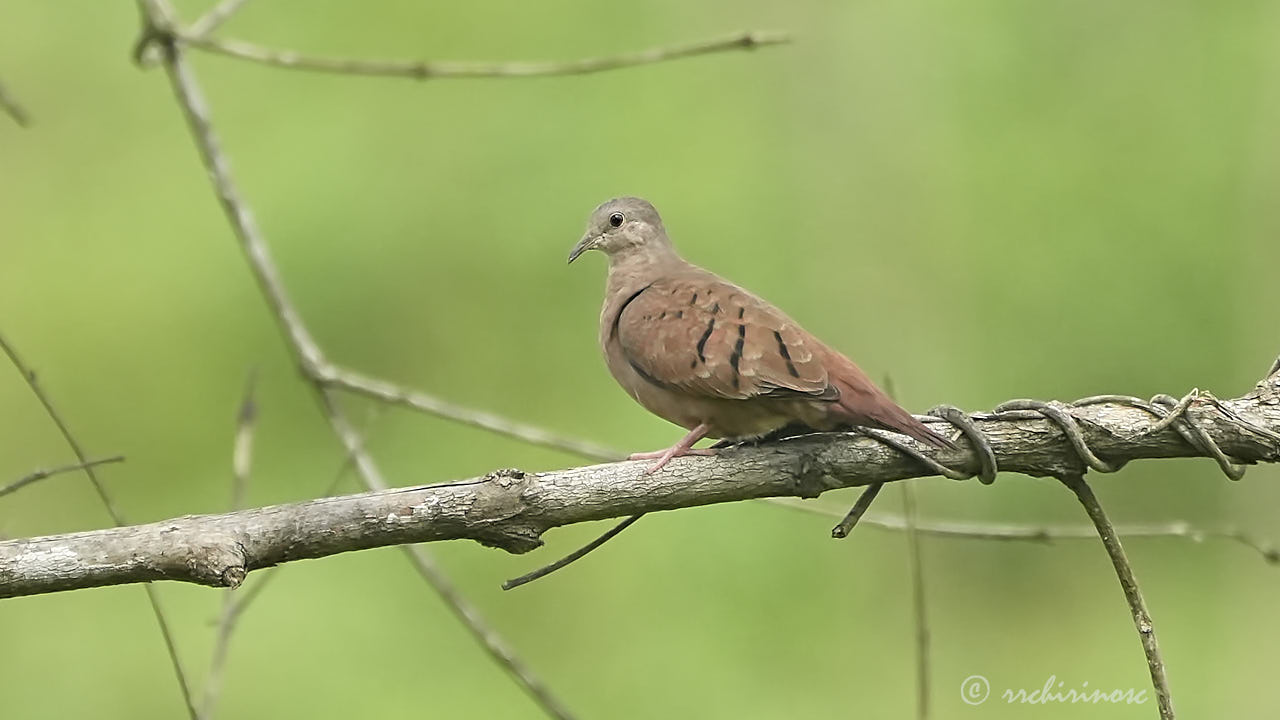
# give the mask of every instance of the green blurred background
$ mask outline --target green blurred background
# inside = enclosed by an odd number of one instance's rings
[[[312,75],[206,56],[193,57],[237,176],[305,318],[334,361],[471,405],[631,451],[668,445],[682,432],[636,407],[609,378],[595,345],[604,258],[563,265],[593,205],[615,194],[643,194],[658,206],[683,254],[765,295],[879,378],[891,371],[903,404],[918,411],[940,401],[982,410],[1014,396],[1069,399],[1096,393],[1242,395],[1274,358],[1280,218],[1280,5],[1263,1],[972,2],[553,2],[377,3],[259,0],[221,32],[268,45],[349,56],[455,59],[566,59],[701,39],[744,28],[790,30],[795,44],[573,78],[427,82]],[[234,416],[247,371],[258,367],[261,413],[250,502],[257,505],[315,497],[341,464],[341,452],[294,368],[209,187],[162,71],[139,71],[127,58],[138,27],[133,3],[15,1],[0,8],[0,78],[34,116],[28,131],[0,118],[0,327],[34,366],[92,455],[128,455],[102,473],[133,522],[227,509]],[[550,687],[584,718],[908,717],[914,708],[912,624],[904,536],[870,528],[833,543],[824,518],[752,502],[654,515],[570,571],[509,594],[498,583],[594,538],[604,524],[551,531],[546,549],[518,558],[468,542],[431,546],[448,572]],[[221,717],[538,717],[538,711],[487,658],[394,548],[288,565],[246,617],[231,647]],[[960,681],[979,673],[995,688],[1039,688],[1051,674],[1073,687],[1146,688],[1146,665],[1107,557],[1095,541],[1034,545],[926,540],[923,547],[932,638],[934,717],[1149,717],[1155,707],[964,705]],[[1157,623],[1178,708],[1190,717],[1274,717],[1280,577],[1255,554],[1234,544],[1166,539],[1127,543]],[[176,718],[184,711],[142,590],[120,587],[0,602],[0,717]],[[1208,460],[1139,463],[1094,483],[1116,522],[1186,521],[1209,528],[1233,524],[1273,539],[1280,471],[1266,466],[1229,485]],[[464,478],[504,466],[551,470],[581,459],[390,408],[373,419],[370,442],[388,477],[399,486]],[[934,479],[916,482],[923,517],[1079,525],[1084,514],[1056,482],[1007,475],[992,487]],[[0,533],[19,536],[104,527],[109,521],[81,476],[64,475],[0,500]],[[0,367],[0,482],[72,457],[16,373]],[[160,585],[189,673],[203,679],[222,595],[208,588]],[[817,503],[843,509],[853,496],[834,492]],[[881,512],[900,510],[896,488],[878,503]],[[368,404],[348,397],[351,415],[366,418]],[[181,4],[190,19],[205,3]]]

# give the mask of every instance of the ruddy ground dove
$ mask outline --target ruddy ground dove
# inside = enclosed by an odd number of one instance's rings
[[[761,437],[788,426],[801,425],[820,431],[852,426],[880,428],[902,433],[934,447],[955,447],[892,401],[849,359],[819,341],[778,309],[744,289],[686,261],[677,254],[654,207],[642,198],[624,197],[610,200],[593,210],[586,233],[569,255],[570,264],[587,250],[603,250],[609,261],[606,295],[600,319],[599,338],[610,373],[632,398],[655,414],[690,431],[668,450],[631,455],[631,459],[658,459],[647,472],[655,472],[676,456],[713,454],[716,450],[692,448],[702,437],[742,440]]]

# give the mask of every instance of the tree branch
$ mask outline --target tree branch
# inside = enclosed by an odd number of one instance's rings
[[[140,526],[0,542],[0,597],[166,579],[218,586],[236,586],[249,571],[290,561],[388,545],[466,539],[518,553],[535,549],[548,529],[574,523],[718,503],[770,497],[815,497],[829,490],[930,475],[919,463],[866,436],[822,432],[755,447],[729,448],[716,457],[680,458],[662,472],[644,476],[644,462],[623,462],[533,474],[510,470],[456,483],[366,493],[216,515],[191,516]],[[1280,432],[1280,375],[1273,375],[1240,399],[1222,401],[1203,396],[1188,405],[1185,417],[1238,463],[1280,462],[1280,445],[1271,435]],[[1136,459],[1205,456],[1170,425],[1151,433],[1160,419],[1131,404],[1112,402],[1078,406],[1057,404],[1077,421],[1083,438],[1095,454],[1117,465]],[[1035,476],[1068,476],[1084,472],[1085,466],[1057,423],[1033,411],[971,414],[975,426],[989,439],[1001,470]],[[934,458],[950,467],[979,472],[981,462],[971,450],[936,451]]]
[[[287,69],[351,75],[405,77],[420,80],[447,78],[484,78],[583,75],[737,49],[750,49],[789,42],[789,38],[781,33],[741,32],[722,38],[662,48],[653,48],[612,56],[560,61],[528,62],[400,61],[306,56],[293,51],[268,48],[241,41],[213,38],[204,33],[185,32],[177,35],[177,40],[190,47],[229,57]]]

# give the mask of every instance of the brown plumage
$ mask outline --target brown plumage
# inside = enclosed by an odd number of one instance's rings
[[[653,206],[639,198],[617,198],[600,205],[591,216],[586,234],[570,254],[570,263],[587,250],[602,249],[609,257],[609,271],[599,337],[609,370],[626,392],[648,410],[691,431],[679,443],[666,451],[636,454],[631,457],[660,459],[648,472],[654,472],[676,455],[712,453],[691,448],[702,437],[741,439],[759,437],[796,422],[821,431],[850,425],[880,428],[903,433],[934,447],[954,447],[951,442],[928,428],[892,401],[854,363],[813,336],[768,302],[708,271],[688,263],[677,255]]]

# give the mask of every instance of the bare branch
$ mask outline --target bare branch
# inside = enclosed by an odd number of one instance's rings
[[[115,525],[122,526],[127,524],[104,485],[97,476],[92,463],[49,397],[37,381],[35,372],[23,362],[12,345],[0,333],[0,348],[7,356],[38,400],[78,460],[82,470],[87,476]],[[149,584],[143,587],[160,630],[169,658],[177,679],[189,717],[193,720],[197,718],[188,681],[179,656],[171,630],[155,589]]]
[[[353,75],[403,77],[421,80],[448,78],[486,78],[578,75],[595,73],[739,49],[747,50],[789,42],[789,37],[781,33],[743,32],[721,38],[662,48],[654,48],[612,56],[563,61],[519,62],[412,61],[356,59],[308,56],[287,50],[278,50],[235,40],[215,39],[194,30],[177,35],[178,41],[191,47],[234,58],[287,69]]]
[[[397,405],[532,444],[562,451],[593,460],[610,461],[622,459],[626,454],[602,445],[557,434],[537,426],[512,420],[500,415],[460,405],[420,392],[403,388],[391,383],[366,376],[322,361],[314,372],[313,379],[326,386],[356,393],[387,403]]]
[[[221,0],[220,2],[191,24],[187,32],[194,37],[205,37],[212,33],[228,20],[246,4],[249,0]]]
[[[646,476],[644,462],[622,462],[537,474],[507,471],[456,483],[331,498],[220,515],[188,517],[138,527],[0,542],[0,597],[172,578],[209,585],[235,585],[251,570],[294,560],[380,546],[467,538],[517,553],[537,548],[545,530],[574,523],[725,502],[772,497],[814,497],[829,490],[921,476],[930,471],[874,439],[860,435],[821,432],[756,447],[728,448],[715,457],[679,458],[661,472]],[[1171,427],[1155,433],[1145,432],[1160,419],[1128,404],[1100,403],[1072,408],[1089,447],[1112,462],[1203,455]],[[1055,422],[1035,413],[1015,412],[971,415],[975,425],[988,437],[1001,469],[1042,477],[1067,468],[1082,469],[1081,461]],[[1238,462],[1280,462],[1280,446],[1230,420],[1207,404],[1193,403],[1187,412],[1216,444]],[[1242,398],[1222,402],[1230,412],[1259,427],[1280,431],[1280,376],[1275,376]],[[979,460],[971,450],[936,450],[935,458],[949,467],[979,469]]]
[[[1093,522],[1111,559],[1133,617],[1147,660],[1162,720],[1173,720],[1175,716],[1162,657],[1158,645],[1153,622],[1142,595],[1135,575],[1114,529],[1100,504],[1081,474],[1061,477],[1063,483],[1073,491]]]
[[[1027,542],[1047,544],[1061,540],[1092,540],[1098,537],[1096,529],[1090,526],[1043,526],[1020,524],[1000,524],[933,520],[935,521],[917,521],[916,530],[917,534],[935,537],[972,540]],[[1249,533],[1234,528],[1214,529],[1198,528],[1184,521],[1143,525],[1123,525],[1116,528],[1117,534],[1125,538],[1179,538],[1198,543],[1211,539],[1232,541],[1255,551],[1269,564],[1280,564],[1280,550],[1271,542],[1260,539]],[[840,518],[845,514],[838,510],[799,500],[783,498],[771,498],[764,501],[775,505],[833,518]],[[892,531],[906,531],[909,526],[904,516],[872,515],[863,518],[861,524]]]
[[[87,462],[70,464],[47,469],[37,470],[7,485],[0,487],[0,497],[14,492],[24,487],[40,480],[60,474],[111,463],[123,462],[125,457],[120,455],[110,457],[91,460]]]
[[[37,381],[35,372],[29,368],[18,355],[15,349],[1,333],[0,336],[0,348],[19,372],[28,386],[57,428],[78,460],[81,467],[90,481],[111,518],[116,525],[126,525],[124,518],[95,472],[93,466],[79,443],[75,438],[48,396]]]
[[[0,83],[0,110],[2,110],[7,114],[21,127],[28,127],[30,123],[30,117],[24,109],[10,93],[8,92],[3,83]]]
[[[832,529],[831,534],[833,538],[839,539],[847,537],[868,509],[883,487],[884,482],[868,485],[859,496],[849,511],[843,516],[838,524]]]
[[[554,562],[538,568],[524,575],[507,581],[502,584],[502,590],[510,590],[546,576],[580,559],[612,539],[643,517],[643,514],[636,514],[626,518],[592,541]]]

